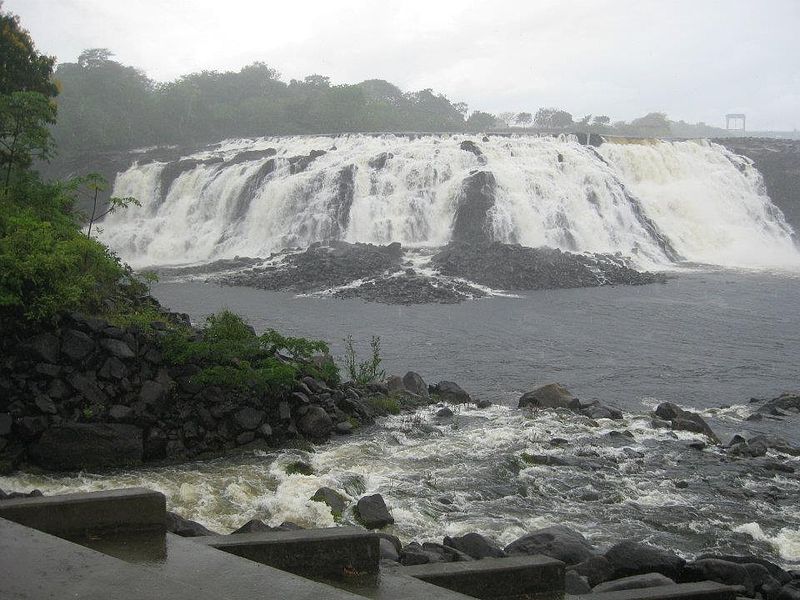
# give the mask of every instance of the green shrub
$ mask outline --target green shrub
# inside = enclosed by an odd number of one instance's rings
[[[316,368],[304,362],[315,351],[328,349],[324,342],[294,338],[286,338],[271,330],[260,337],[240,316],[226,310],[208,317],[205,327],[197,334],[187,330],[174,329],[166,334],[162,344],[165,359],[172,364],[197,364],[203,370],[194,380],[203,384],[254,390],[279,395],[291,391],[297,376]],[[276,356],[279,350],[286,350],[292,358],[283,359]]]
[[[390,396],[372,396],[366,398],[366,401],[375,409],[380,413],[385,414],[398,415],[401,411],[401,404],[397,397]]]
[[[345,367],[351,380],[358,385],[363,386],[371,382],[384,380],[385,376],[385,372],[378,367],[382,361],[380,354],[380,337],[372,336],[370,344],[371,350],[371,354],[370,358],[364,361],[358,361],[354,347],[352,335],[348,335],[345,339]]]

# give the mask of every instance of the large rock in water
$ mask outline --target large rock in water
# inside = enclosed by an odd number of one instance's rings
[[[572,408],[575,404],[576,400],[572,394],[565,388],[557,383],[551,383],[538,388],[521,396],[518,403],[519,408],[527,407],[542,408]]]
[[[507,545],[504,552],[509,555],[528,555],[541,554],[562,561],[568,565],[574,565],[583,562],[595,555],[594,548],[583,535],[564,526],[554,526],[535,531]]]
[[[47,429],[29,451],[30,458],[40,467],[51,470],[77,470],[127,466],[141,463],[143,454],[142,430],[136,426],[124,424],[82,423],[67,423]]]
[[[471,173],[464,181],[458,197],[452,229],[452,240],[459,242],[492,242],[492,237],[491,223],[488,217],[489,212],[495,203],[495,193],[496,183],[494,175],[487,171],[479,171]],[[480,153],[476,145],[473,149]]]
[[[498,558],[506,556],[505,552],[494,544],[481,535],[476,533],[468,533],[463,536],[451,537],[448,536],[444,538],[442,545],[453,548],[475,559],[480,559],[490,557]]]
[[[472,400],[471,396],[456,383],[448,381],[441,381],[432,388],[432,392],[438,395],[440,400],[447,403],[452,404],[470,403]]]
[[[216,536],[220,534],[208,529],[199,523],[185,518],[173,512],[167,511],[166,516],[166,531],[184,537]]]
[[[651,573],[659,573],[672,579],[678,578],[686,561],[672,552],[660,549],[649,545],[628,540],[618,543],[606,552],[605,557],[609,562],[613,569],[612,579]]]
[[[705,435],[715,444],[719,444],[720,440],[701,416],[696,413],[685,410],[670,402],[660,404],[656,409],[655,414],[660,418],[670,421],[673,430],[679,430],[688,431]]]
[[[355,515],[357,520],[367,529],[378,529],[390,524],[394,523],[394,519],[388,509],[383,498],[379,493],[373,495],[365,496],[359,499],[355,508]]]

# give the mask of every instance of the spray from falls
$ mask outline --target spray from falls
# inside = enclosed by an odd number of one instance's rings
[[[681,261],[736,267],[790,267],[800,265],[792,230],[766,195],[762,178],[749,161],[709,142],[606,143],[597,148],[585,147],[572,138],[437,136],[354,135],[334,137],[292,137],[229,141],[176,162],[137,163],[116,177],[114,193],[118,196],[135,196],[143,207],[108,215],[104,225],[103,240],[134,266],[198,263],[237,256],[263,256],[290,247],[306,247],[315,242],[330,240],[384,244],[395,242],[412,247],[439,247],[453,240],[492,240],[534,247],[547,246],[573,252],[621,254],[643,269],[665,269]]]

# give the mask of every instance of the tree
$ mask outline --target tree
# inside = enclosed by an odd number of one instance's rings
[[[121,208],[126,208],[131,205],[141,206],[141,204],[136,198],[130,197],[112,197],[108,198],[106,208],[103,212],[97,215],[99,194],[107,188],[107,182],[100,174],[92,172],[81,178],[74,179],[72,184],[85,185],[92,197],[92,211],[88,218],[88,229],[86,235],[87,238],[91,238],[92,229],[95,222],[99,220],[103,217]]]
[[[51,101],[41,93],[29,91],[17,92],[0,95],[0,166],[5,170],[4,181],[4,190],[8,190],[13,169],[27,169],[35,158],[45,160],[51,156],[53,147],[49,126],[55,122],[56,112],[55,107]]]
[[[7,13],[0,12],[0,94],[10,94],[17,91],[30,92],[37,92],[48,98],[55,97],[58,93],[58,88],[51,78],[56,57],[49,57],[38,53],[28,31],[21,27],[18,16]]]
[[[539,108],[534,119],[534,123],[538,128],[561,129],[569,127],[573,124],[572,114],[557,108],[552,107],[550,108]]]
[[[589,125],[591,121],[592,117],[592,115],[590,114],[586,114],[578,123],[578,124],[584,127],[590,126]]]
[[[93,48],[84,50],[78,57],[78,64],[82,69],[87,69],[100,67],[111,60],[111,57],[115,55],[109,49],[103,48]]]
[[[519,112],[515,118],[515,122],[519,125],[526,126],[531,123],[533,118],[530,112]]]
[[[473,112],[466,121],[466,126],[469,131],[482,131],[495,128],[498,124],[498,119],[492,114],[480,111],[473,111]]]
[[[599,115],[594,117],[593,121],[593,125],[600,126],[604,127],[609,125],[611,121],[610,117],[603,115]]]
[[[671,134],[671,130],[669,122],[665,113],[657,112],[653,112],[632,121],[629,126],[632,131],[639,135],[644,135],[650,137],[654,137],[667,136]]]

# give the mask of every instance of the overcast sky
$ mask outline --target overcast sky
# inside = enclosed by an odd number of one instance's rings
[[[407,91],[431,87],[455,101],[466,101],[471,108],[493,112],[535,110],[542,106],[559,106],[579,117],[590,112],[627,120],[652,111],[664,111],[672,118],[721,126],[726,112],[746,112],[749,129],[793,129],[800,126],[800,0],[570,0],[487,1],[403,0],[389,3],[376,0],[308,0],[275,2],[236,0],[5,0],[4,9],[19,14],[41,51],[71,63],[85,47],[111,48],[120,62],[140,68],[156,80],[168,80],[189,72],[207,69],[230,70],[258,60],[278,69],[286,81],[313,73],[329,75],[334,83],[352,83],[371,78],[387,79]]]

